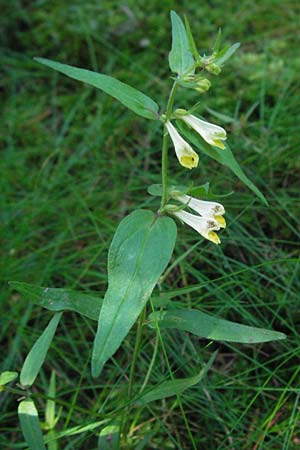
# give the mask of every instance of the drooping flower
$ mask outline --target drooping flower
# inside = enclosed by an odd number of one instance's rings
[[[174,145],[176,154],[179,161],[182,166],[191,169],[198,166],[199,159],[198,155],[187,142],[183,139],[175,128],[170,121],[167,121],[165,125]]]
[[[181,119],[198,133],[208,143],[213,146],[215,146],[221,149],[225,148],[223,141],[225,141],[227,137],[226,132],[222,127],[210,123],[200,119],[192,114],[184,114],[180,113],[183,110],[179,110],[179,116],[177,116]]]
[[[182,203],[187,205],[187,206],[195,211],[203,217],[211,218],[218,222],[220,228],[226,228],[226,223],[225,218],[222,216],[226,213],[223,205],[219,203],[215,202],[205,201],[198,199],[192,197],[187,195],[182,195],[180,196],[176,196],[176,199]]]
[[[191,227],[197,231],[200,235],[216,244],[220,244],[221,242],[216,232],[214,232],[220,229],[220,225],[215,219],[207,217],[203,217],[181,210],[179,211],[175,211],[171,213]]]

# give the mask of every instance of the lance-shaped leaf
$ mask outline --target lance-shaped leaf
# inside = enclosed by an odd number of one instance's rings
[[[10,286],[26,297],[26,299],[33,303],[52,311],[61,311],[68,310],[76,312],[94,320],[98,320],[100,310],[103,300],[95,295],[91,295],[84,292],[76,291],[68,289],[43,287],[26,283],[11,281]]]
[[[171,11],[172,33],[172,46],[171,50],[169,54],[169,63],[171,71],[177,73],[180,75],[191,73],[195,72],[193,68],[194,61],[193,57],[190,51],[190,47],[188,38],[185,27],[182,21],[178,15],[173,11]]]
[[[248,326],[226,320],[211,316],[198,310],[189,310],[184,309],[180,310],[173,310],[161,312],[155,312],[150,315],[150,326],[154,328],[158,322],[159,328],[171,328],[189,332],[195,335],[212,340],[250,344],[285,339],[286,335],[280,332]]]
[[[63,313],[56,313],[52,318],[48,325],[45,329],[42,334],[37,340],[30,351],[26,358],[21,371],[20,377],[20,381],[22,385],[27,386],[31,386],[34,382],[45,359],[55,333],[58,324]]]
[[[168,217],[156,216],[152,211],[139,210],[132,213],[123,220],[118,227],[110,247],[108,257],[108,289],[105,295],[100,313],[97,333],[94,344],[92,360],[92,376],[98,376],[104,364],[116,351],[138,317],[150,296],[153,289],[163,271],[166,267],[172,254],[176,237],[176,226],[174,221]]]
[[[266,199],[262,193],[247,176],[240,166],[227,143],[225,145],[225,149],[219,149],[215,148],[208,144],[196,133],[190,129],[181,121],[177,121],[178,126],[180,129],[183,135],[199,149],[209,156],[223,165],[229,168],[249,189],[251,189],[264,204],[269,205]]]
[[[182,392],[200,382],[205,376],[212,365],[217,353],[218,352],[214,352],[207,363],[200,372],[200,373],[195,376],[187,378],[170,380],[164,382],[159,385],[153,387],[140,397],[135,403],[137,405],[144,405],[150,402],[177,395],[181,394]]]
[[[44,442],[42,433],[39,422],[38,413],[35,406],[33,401],[31,399],[27,399],[20,402],[18,409],[18,413],[22,431],[26,442],[30,450],[46,450]]]
[[[234,44],[233,45],[224,47],[222,50],[215,55],[215,62],[219,65],[221,66],[222,65],[237,51],[240,46],[240,43],[238,42]]]
[[[88,70],[64,64],[44,58],[33,58],[38,62],[72,78],[79,81],[84,82],[103,91],[116,99],[128,108],[137,114],[145,118],[154,120],[158,120],[158,106],[152,99],[136,89],[124,83],[113,77]]]

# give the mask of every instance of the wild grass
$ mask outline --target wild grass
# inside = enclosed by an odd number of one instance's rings
[[[162,334],[172,372],[180,378],[195,375],[216,348],[220,353],[205,380],[181,395],[183,414],[175,397],[152,403],[141,411],[132,411],[132,449],[222,449],[283,450],[299,448],[299,358],[300,354],[299,271],[299,112],[298,3],[291,1],[264,0],[258,3],[238,0],[205,2],[148,2],[84,1],[22,2],[14,0],[6,3],[1,21],[3,36],[3,77],[1,83],[3,110],[1,141],[1,203],[3,230],[1,316],[2,368],[6,370],[20,369],[26,355],[52,315],[9,289],[7,282],[13,280],[54,287],[68,287],[85,291],[104,291],[106,287],[106,261],[108,245],[121,218],[137,207],[156,209],[159,203],[146,194],[147,185],[159,183],[160,129],[136,117],[107,96],[37,65],[31,58],[41,56],[111,74],[151,95],[162,105],[170,85],[167,58],[170,45],[169,9],[188,15],[201,49],[209,49],[218,26],[223,29],[225,41],[243,43],[239,53],[228,63],[223,76],[214,82],[210,95],[201,97],[204,115],[230,130],[230,145],[249,176],[267,196],[270,206],[264,206],[229,172],[201,155],[199,169],[187,174],[171,159],[171,172],[184,182],[192,179],[197,185],[210,180],[213,193],[220,194],[235,193],[223,199],[229,223],[219,248],[200,241],[192,231],[179,225],[179,237],[168,276],[163,279],[161,289],[166,290],[201,284],[197,291],[178,296],[175,300],[228,319],[259,327],[271,328],[287,333],[288,340],[252,346],[210,343],[187,334],[171,331]],[[91,378],[89,363],[96,324],[73,313],[65,313],[45,364],[33,388],[42,420],[51,372],[55,370],[57,377],[56,404],[61,413],[56,429],[60,434],[59,449],[94,449],[103,420],[121,417],[124,405],[135,330],[127,337],[121,350],[107,363],[101,376],[96,382]],[[1,393],[1,449],[26,448],[17,419],[15,397]],[[136,385],[142,385],[156,345],[154,333],[146,328],[136,374]],[[149,382],[156,385],[170,376],[159,344]],[[87,431],[76,435],[76,427],[87,425]],[[222,111],[223,117],[215,118],[214,110]]]

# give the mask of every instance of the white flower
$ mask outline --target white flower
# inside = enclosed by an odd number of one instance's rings
[[[202,120],[193,115],[189,114],[180,114],[180,118],[198,133],[199,133],[204,140],[211,145],[223,149],[226,147],[222,141],[226,140],[226,131],[221,127]]]
[[[220,228],[226,228],[226,222],[224,217],[225,211],[224,207],[220,203],[200,200],[187,195],[182,195],[175,198],[182,203],[187,205],[187,206],[195,211],[202,216],[208,218],[212,218],[218,222]]]
[[[182,211],[173,212],[173,214],[185,223],[197,231],[200,235],[216,244],[220,244],[221,242],[218,236],[215,232],[220,229],[220,226],[216,220],[212,218],[203,217],[189,213],[185,211],[181,210]]]
[[[192,148],[180,135],[169,120],[165,125],[174,145],[176,154],[179,161],[182,166],[191,169],[198,166],[199,158],[197,154]]]

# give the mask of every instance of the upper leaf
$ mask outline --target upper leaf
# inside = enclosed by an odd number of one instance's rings
[[[189,73],[193,73],[194,72],[193,68],[194,60],[192,55],[190,51],[190,47],[188,38],[185,27],[182,21],[178,15],[173,11],[171,11],[172,33],[172,46],[171,50],[169,54],[169,64],[171,71],[177,73],[178,75],[182,75],[191,69]]]
[[[158,118],[158,105],[152,99],[136,89],[110,76],[88,70],[75,67],[43,58],[33,58],[38,62],[45,65],[74,79],[88,84],[102,90],[116,99],[128,108],[135,112],[136,114],[148,119],[157,120]]]
[[[240,43],[238,42],[234,44],[233,45],[224,47],[221,51],[216,53],[215,58],[215,63],[221,66],[237,51],[240,46]]]
[[[153,212],[144,210],[137,210],[122,220],[117,229],[109,250],[108,259],[108,287],[100,313],[97,333],[94,343],[92,362],[92,376],[98,376],[104,364],[116,351],[143,309],[154,287],[163,271],[166,267],[172,254],[176,237],[176,224],[171,218],[156,216]]]

